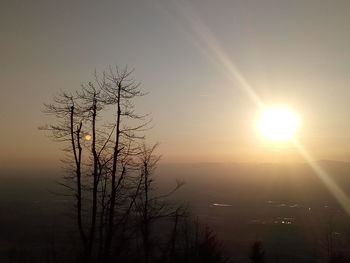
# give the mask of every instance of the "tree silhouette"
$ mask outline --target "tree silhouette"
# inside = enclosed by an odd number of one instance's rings
[[[265,253],[262,248],[262,243],[259,241],[255,241],[257,242],[254,242],[251,248],[251,251],[249,256],[250,260],[250,262],[255,263],[264,263],[265,261]]]
[[[53,99],[53,103],[45,104],[44,112],[55,117],[56,123],[41,127],[41,129],[49,131],[52,138],[64,144],[66,155],[65,162],[68,174],[60,184],[65,187],[76,200],[77,224],[83,249],[84,261],[91,261],[94,257],[105,261],[109,261],[113,239],[118,232],[115,228],[119,226],[117,222],[119,218],[123,218],[124,223],[131,209],[130,205],[135,203],[134,198],[130,198],[137,188],[137,180],[130,175],[135,169],[135,164],[140,153],[139,147],[144,138],[143,133],[147,128],[149,122],[145,119],[146,115],[142,116],[135,113],[133,99],[144,94],[140,90],[138,85],[131,76],[132,72],[126,68],[120,71],[117,67],[99,75],[95,73],[95,81],[82,85],[80,89],[73,93],[62,93]],[[114,110],[114,119],[106,121],[107,113]]]
[[[148,127],[147,115],[138,115],[135,111],[134,98],[146,95],[139,89],[139,85],[132,77],[132,72],[126,68],[122,70],[109,68],[110,70],[99,75],[95,73],[94,81],[82,85],[80,89],[72,93],[62,93],[53,99],[53,103],[45,104],[45,113],[54,116],[55,122],[40,128],[47,131],[54,140],[63,143],[66,155],[64,163],[68,172],[60,183],[75,200],[76,222],[82,249],[78,259],[84,262],[111,262],[117,260],[130,260],[132,250],[136,256],[140,250],[142,255],[138,260],[146,263],[153,262],[157,253],[152,253],[156,247],[153,241],[153,225],[158,220],[164,218],[172,218],[179,215],[180,207],[170,205],[164,200],[182,186],[183,182],[178,182],[173,190],[163,195],[154,195],[153,179],[153,173],[159,159],[155,152],[157,144],[151,147],[146,146],[144,134]],[[161,242],[156,242],[158,247]]]
[[[136,114],[134,102],[135,98],[145,95],[132,77],[132,72],[127,69],[119,70],[117,67],[99,75],[95,72],[94,81],[81,85],[80,89],[71,93],[63,92],[54,98],[52,103],[45,105],[44,112],[54,117],[54,122],[40,128],[47,131],[53,140],[63,144],[65,155],[64,163],[67,172],[59,184],[65,188],[64,194],[75,199],[76,225],[81,246],[77,262],[140,262],[144,263],[159,262],[181,262],[222,263],[226,261],[222,255],[220,242],[208,227],[202,229],[197,220],[192,226],[186,223],[190,218],[185,207],[166,201],[169,197],[184,184],[177,180],[175,187],[169,192],[163,194],[155,192],[154,175],[160,156],[155,153],[158,145],[147,146],[144,134],[149,128],[148,115]],[[162,225],[164,233],[156,228]]]

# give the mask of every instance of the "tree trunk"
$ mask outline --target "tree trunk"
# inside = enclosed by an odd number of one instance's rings
[[[91,224],[90,228],[89,245],[88,252],[90,257],[92,255],[95,238],[96,219],[97,215],[97,195],[99,179],[98,176],[98,158],[96,148],[96,114],[97,109],[96,104],[96,97],[95,99],[96,94],[94,94],[94,96],[92,108],[92,143],[93,165],[93,179],[92,200],[92,205]]]
[[[116,126],[115,143],[113,157],[113,161],[111,177],[111,188],[110,203],[107,230],[105,244],[105,251],[104,255],[105,261],[108,261],[110,254],[111,245],[113,236],[114,228],[115,205],[116,197],[116,182],[117,166],[119,151],[120,128],[121,116],[121,90],[122,86],[118,84],[117,105],[117,113]]]
[[[87,242],[87,241],[85,233],[83,228],[82,217],[82,202],[81,179],[81,162],[82,148],[80,142],[80,135],[81,131],[82,123],[79,124],[76,134],[77,140],[78,153],[77,154],[74,133],[75,135],[74,128],[74,106],[71,106],[70,111],[70,131],[72,148],[74,156],[76,166],[76,170],[77,184],[76,183],[77,191],[76,197],[77,199],[77,220],[78,228],[81,240],[83,244],[84,249],[84,253],[86,256]]]

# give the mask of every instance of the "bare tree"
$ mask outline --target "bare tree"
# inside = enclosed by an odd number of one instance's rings
[[[156,193],[154,185],[154,172],[160,157],[155,153],[157,144],[150,147],[146,146],[144,134],[149,128],[148,115],[138,115],[135,110],[134,100],[138,97],[145,95],[140,89],[140,85],[132,77],[132,71],[126,69],[120,70],[116,67],[99,75],[95,73],[94,80],[83,85],[73,93],[62,93],[50,104],[46,104],[44,112],[55,117],[55,124],[43,126],[42,129],[49,131],[54,140],[63,143],[66,154],[65,163],[69,172],[59,184],[66,188],[75,201],[77,230],[83,248],[80,257],[84,262],[123,262],[130,259],[130,253],[139,249],[141,253],[137,260],[148,263],[158,260],[161,253],[161,247],[168,247],[170,252],[166,254],[166,258],[181,254],[178,258],[184,257],[178,250],[181,237],[179,232],[181,219],[186,213],[184,208],[166,201],[168,197],[182,186],[183,182],[178,181],[174,189],[163,195]],[[207,231],[200,242],[197,237],[186,245],[186,253],[190,254],[189,243],[194,244],[196,256],[192,253],[193,262],[198,262],[205,257],[209,257],[206,253],[206,249],[211,249],[213,261],[204,262],[222,262],[217,250],[215,237]],[[163,243],[156,239],[155,224],[162,219],[171,219],[173,223],[170,231],[170,238],[164,236]]]
[[[182,187],[184,183],[180,181],[176,181],[176,186],[169,192],[165,194],[156,194],[154,186],[155,179],[154,176],[154,172],[161,157],[155,153],[155,152],[159,144],[154,144],[153,146],[149,146],[143,144],[140,151],[140,159],[139,161],[140,171],[141,189],[137,198],[135,206],[135,211],[141,236],[142,251],[143,263],[154,262],[154,253],[155,245],[152,236],[152,232],[154,235],[153,226],[157,220],[162,219],[179,218],[177,217],[182,216],[184,208],[178,205],[173,205],[165,200],[169,197],[181,187]],[[172,234],[176,236],[173,230]],[[176,226],[175,231],[176,233]]]
[[[149,203],[151,202],[150,197],[152,179],[151,176],[161,156],[155,156],[154,152],[157,146],[157,144],[150,148],[149,148],[144,144],[142,147],[141,162],[141,166],[140,168],[141,172],[141,176],[143,183],[143,195],[141,196],[142,202],[140,211],[141,213],[141,228],[143,248],[144,262],[148,263],[150,258],[150,254],[152,249],[150,242],[150,235],[151,213],[150,209],[154,207]]]
[[[90,258],[92,253],[95,241],[96,223],[97,218],[98,200],[98,190],[100,179],[100,175],[102,171],[101,163],[97,151],[97,134],[99,131],[97,127],[97,118],[104,108],[104,102],[101,96],[101,89],[100,84],[95,73],[95,81],[97,84],[97,88],[91,81],[86,85],[82,85],[80,91],[77,91],[77,95],[82,106],[81,109],[84,113],[86,117],[85,118],[86,128],[88,133],[87,135],[90,142],[91,140],[90,151],[92,156],[91,173],[92,183],[91,190],[92,194],[91,209],[91,220],[89,232],[88,247],[87,249],[88,253],[88,257]]]
[[[121,160],[126,160],[130,156],[136,156],[138,147],[135,141],[144,138],[139,132],[146,130],[148,122],[144,120],[145,116],[139,115],[135,113],[133,101],[134,98],[145,95],[139,88],[139,84],[131,76],[132,72],[126,68],[121,71],[117,67],[115,71],[111,70],[107,73],[103,73],[103,80],[100,86],[104,96],[104,104],[114,107],[115,120],[113,126],[114,134],[113,149],[110,157],[111,161],[109,193],[107,220],[104,248],[104,261],[108,260],[115,230],[116,207],[117,195],[118,191],[122,186],[125,181],[126,170],[129,163],[122,163]],[[142,121],[136,123],[134,121]],[[123,157],[121,156],[127,156],[127,158]]]
[[[83,150],[81,141],[82,135],[82,127],[84,118],[75,97],[71,94],[63,92],[53,99],[54,102],[49,104],[45,104],[44,113],[51,115],[57,118],[57,123],[40,127],[40,129],[50,131],[53,140],[66,143],[65,144],[64,152],[68,153],[68,157],[64,160],[70,169],[69,174],[64,179],[75,182],[74,186],[61,182],[60,184],[66,188],[73,191],[73,194],[76,200],[76,207],[77,211],[76,220],[80,236],[85,253],[88,245],[87,238],[83,227],[82,206],[82,154]]]
[[[65,177],[69,181],[59,183],[66,187],[76,199],[77,217],[77,223],[84,250],[85,259],[89,261],[97,255],[107,261],[109,257],[115,231],[115,222],[117,218],[127,218],[122,214],[132,209],[116,209],[116,205],[120,203],[127,207],[121,200],[128,195],[125,191],[133,192],[137,186],[133,184],[125,177],[129,176],[129,169],[134,169],[132,164],[139,151],[138,140],[145,138],[142,134],[147,128],[149,122],[145,120],[145,116],[137,115],[134,110],[133,98],[144,95],[139,88],[139,83],[135,82],[131,76],[132,72],[126,68],[120,71],[117,67],[99,75],[95,73],[94,81],[80,87],[82,88],[73,94],[63,93],[54,99],[54,103],[46,104],[44,112],[56,117],[56,124],[48,125],[40,128],[51,132],[53,140],[65,143],[65,150],[67,154],[66,163],[70,168],[74,168],[74,173]],[[114,119],[108,122],[104,120],[110,111],[114,112]],[[83,222],[83,211],[91,218]],[[128,188],[123,184],[129,184]],[[97,239],[96,230],[99,234]],[[135,203],[131,200],[131,205]]]

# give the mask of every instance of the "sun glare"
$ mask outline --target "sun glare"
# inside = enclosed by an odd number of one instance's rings
[[[263,136],[268,139],[273,140],[279,141],[288,140],[292,139],[295,132],[299,125],[299,118],[297,114],[293,111],[289,109],[280,107],[275,107],[273,108],[268,108],[263,111],[260,117],[259,122],[259,129]]]

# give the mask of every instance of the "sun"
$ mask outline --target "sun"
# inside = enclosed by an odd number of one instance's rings
[[[283,141],[292,139],[298,127],[300,122],[298,114],[292,110],[287,108],[279,107],[274,107],[270,108],[267,108],[262,112],[258,123],[259,129],[261,133],[266,139],[278,141]]]

